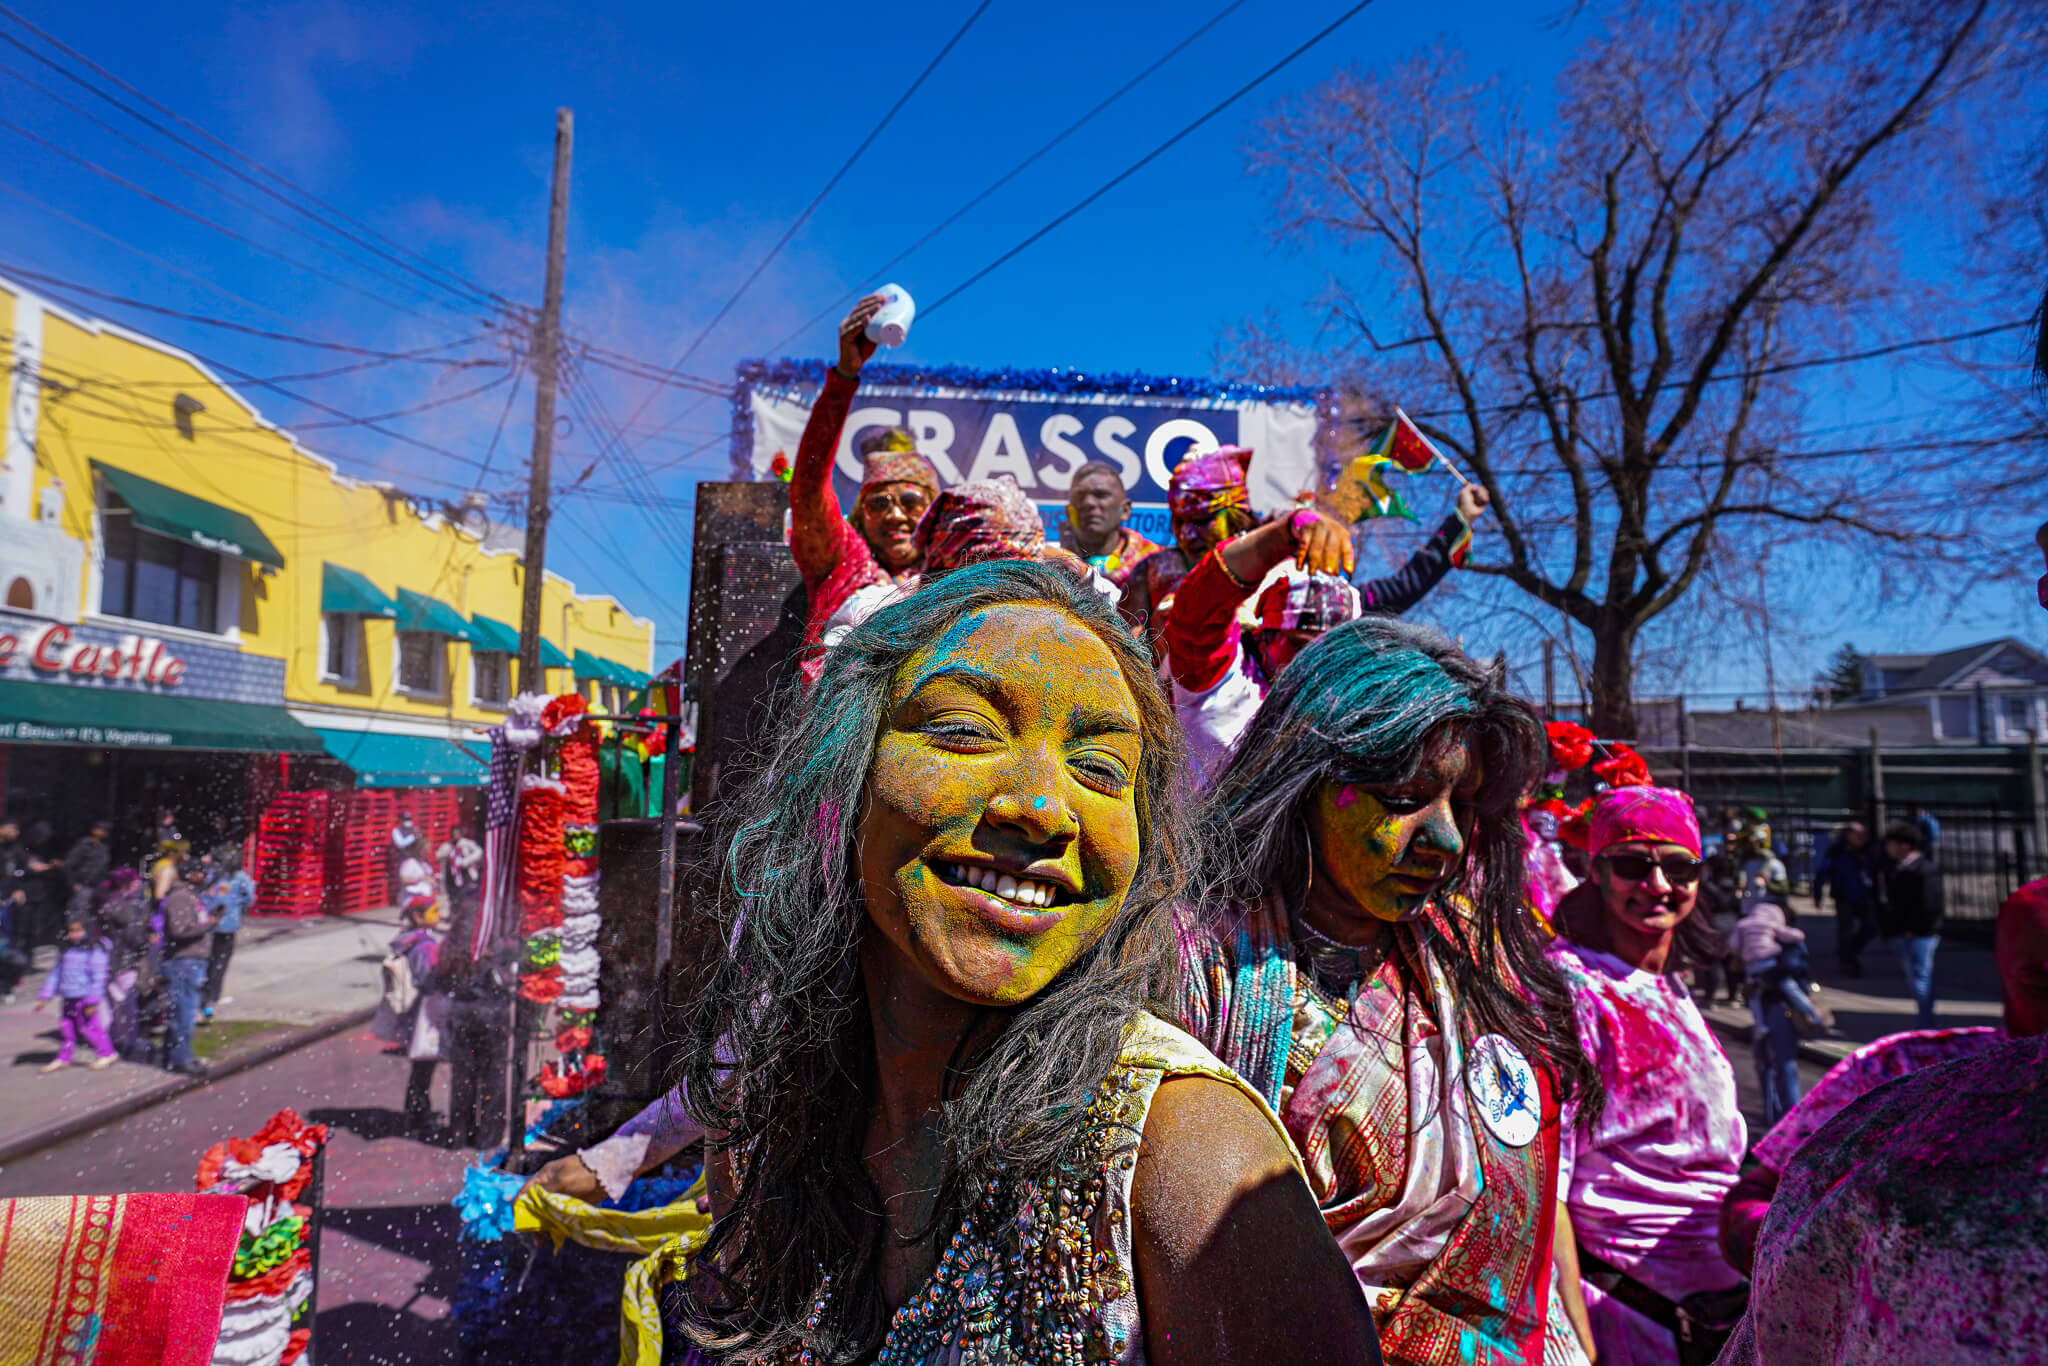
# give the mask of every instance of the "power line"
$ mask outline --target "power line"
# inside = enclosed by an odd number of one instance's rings
[[[1940,336],[1912,339],[1859,351],[1784,362],[1743,370],[1710,375],[1704,383],[1716,384],[1863,361],[1918,349],[1951,344],[2033,327],[2033,320],[2028,318]],[[1508,413],[1533,410],[1532,399],[1507,403],[1475,406],[1478,413]],[[1420,411],[1409,415],[1415,418],[1463,417],[1467,411],[1462,407]],[[1570,396],[1578,402],[1617,397],[1618,391],[1606,389]],[[1691,380],[1674,379],[1644,391],[1648,394],[1686,387]]]
[[[82,108],[6,63],[0,63],[0,72],[70,112],[75,116],[125,143],[232,204],[350,265],[423,299],[429,297],[417,282],[390,273],[345,252],[333,242],[286,219],[241,196]]]
[[[733,294],[708,322],[666,373],[678,372],[816,211],[831,192],[972,27],[994,0],[982,0],[964,22],[835,172]],[[652,390],[626,420],[628,426],[638,421],[653,396]]]
[[[498,295],[395,243],[349,217],[281,175],[218,138],[27,20],[14,10],[0,4],[0,14],[82,66],[323,210],[327,214],[423,263],[444,280],[346,230],[198,146],[11,35],[0,33],[0,39],[170,140],[342,238],[460,298],[471,307],[478,303],[517,314],[520,310]]]
[[[440,397],[367,418],[349,417],[342,420],[329,422],[307,422],[295,424],[298,430],[317,430],[339,426],[372,426],[377,423],[445,407],[477,396],[510,382],[513,377],[509,374],[495,377],[483,384],[456,394]],[[276,388],[274,381],[263,381],[266,387]]]
[[[922,310],[926,317],[1062,225],[1243,98],[1320,43],[1371,4],[1373,0],[1361,0],[1299,46],[1072,206]]]
[[[465,342],[450,342],[413,352],[390,352],[350,344],[255,328],[241,323],[159,305],[101,291],[63,278],[0,261],[0,273],[71,293],[146,312],[268,340],[388,361],[406,360],[426,364],[468,366],[475,362],[428,359],[422,352],[455,347]],[[263,306],[228,293],[236,301],[266,313],[273,312]],[[167,266],[160,258],[150,257]]]
[[[195,211],[178,204],[108,169],[25,128],[0,119],[0,129],[37,144],[152,203],[184,217],[266,256],[313,275],[385,306],[428,322],[438,322],[415,309],[276,250]]]
[[[960,220],[1145,81],[1241,6],[1245,0],[1233,0],[1118,88],[951,213],[930,230],[882,264],[860,278],[876,281]],[[857,289],[845,292],[824,309],[768,349],[771,355],[831,316],[861,292]]]

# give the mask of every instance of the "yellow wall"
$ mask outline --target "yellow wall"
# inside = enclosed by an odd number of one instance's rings
[[[286,566],[273,574],[245,561],[235,565],[241,584],[239,620],[221,623],[238,632],[241,651],[285,659],[288,704],[366,709],[462,724],[492,724],[503,710],[471,706],[469,645],[449,641],[444,699],[409,697],[394,688],[394,622],[367,620],[356,688],[322,681],[320,613],[323,561],[355,570],[394,598],[401,587],[436,598],[467,616],[480,613],[518,629],[521,572],[515,553],[487,553],[475,537],[432,514],[424,518],[400,499],[344,477],[262,421],[247,403],[180,354],[111,327],[84,326],[45,302],[43,388],[37,445],[36,492],[61,478],[65,493],[63,529],[89,547],[79,601],[89,618],[99,605],[92,553],[95,460],[248,514],[280,550]],[[653,622],[635,616],[609,596],[577,593],[566,580],[549,573],[543,587],[542,634],[568,655],[579,649],[645,672],[652,668]],[[8,283],[0,280],[0,364],[11,366],[14,302]],[[188,440],[173,423],[173,398],[183,392],[203,403]],[[570,670],[549,670],[551,692],[573,687]]]

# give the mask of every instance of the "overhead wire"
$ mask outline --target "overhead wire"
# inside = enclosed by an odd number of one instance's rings
[[[1153,75],[1244,4],[1244,0],[1232,0],[1144,68],[953,211],[932,228],[889,259],[860,277],[864,280],[878,280],[967,215]],[[861,294],[858,287],[839,295],[836,300],[767,349],[771,355],[836,313]]]
[[[1331,36],[1342,26],[1372,4],[1374,0],[1359,0],[1325,27],[1238,88],[1086,196],[921,310],[927,317],[1110,192]]]
[[[418,282],[390,273],[372,263],[359,260],[332,241],[266,209],[249,199],[233,193],[218,181],[200,173],[74,103],[5,62],[0,62],[0,72],[88,123],[143,153],[222,199],[366,273],[424,300],[431,297]]]
[[[199,325],[278,342],[389,361],[414,360],[423,364],[466,366],[472,362],[439,360],[426,357],[422,352],[453,347],[463,342],[449,342],[411,352],[396,352],[252,327],[246,324],[109,293],[60,277],[0,260],[0,275],[15,277],[53,289]],[[228,295],[244,305],[265,312],[272,311],[251,301]]]
[[[990,6],[993,0],[982,0],[860,142],[735,291],[704,326],[679,357],[664,373],[675,374],[683,367],[800,230],[863,155]],[[650,390],[627,419],[625,425],[632,426],[644,413],[656,391]]]
[[[0,32],[0,39],[132,118],[330,232],[469,303],[518,314],[523,311],[508,300],[383,236],[161,103],[3,4],[0,14],[72,60],[318,208],[328,217],[324,217],[212,154],[10,34]],[[364,237],[386,244],[387,250]]]
[[[411,307],[270,247],[191,209],[185,207],[93,161],[11,121],[0,119],[0,130],[36,144],[160,207],[184,217],[259,253],[400,312],[437,325],[445,320],[431,318]]]

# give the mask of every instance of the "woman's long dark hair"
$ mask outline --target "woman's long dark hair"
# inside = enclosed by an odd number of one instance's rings
[[[1178,793],[1184,761],[1175,717],[1157,688],[1149,655],[1106,601],[1067,573],[1035,562],[1007,560],[965,567],[876,612],[828,654],[817,686],[795,707],[757,772],[727,807],[718,847],[716,915],[728,952],[684,1011],[680,1070],[692,1108],[736,1159],[735,1205],[714,1227],[697,1276],[670,1304],[687,1335],[710,1350],[751,1361],[806,1343],[821,1363],[868,1360],[880,1345],[887,1319],[878,1276],[886,1221],[861,1155],[875,1088],[872,1033],[856,958],[867,924],[855,864],[855,837],[873,756],[902,668],[923,649],[971,631],[970,617],[1016,604],[1045,604],[1073,616],[1108,646],[1138,704],[1142,749],[1135,795],[1142,847],[1132,888],[1100,939],[1042,991],[1012,1012],[992,1012],[954,1063],[942,1123],[946,1169],[931,1229],[943,1238],[993,1179],[1019,1186],[1050,1173],[1080,1136],[1075,1122],[1112,1067],[1128,1023],[1139,1010],[1171,1001],[1179,959],[1170,909],[1187,884],[1188,841]],[[831,1306],[815,1329],[805,1322],[828,1274]]]
[[[1598,1113],[1600,1080],[1579,1045],[1569,989],[1546,949],[1525,896],[1524,840],[1517,801],[1543,773],[1549,751],[1543,726],[1531,705],[1507,691],[1503,664],[1481,667],[1438,630],[1371,616],[1324,633],[1283,670],[1228,762],[1211,784],[1202,812],[1204,909],[1219,916],[1280,889],[1303,889],[1312,875],[1308,812],[1323,782],[1398,785],[1418,771],[1436,737],[1453,728],[1467,736],[1484,775],[1459,882],[1472,907],[1469,917],[1445,912],[1411,922],[1424,948],[1448,969],[1470,1028],[1507,1037],[1535,1064],[1550,1071],[1562,1097],[1577,1097],[1584,1113]]]

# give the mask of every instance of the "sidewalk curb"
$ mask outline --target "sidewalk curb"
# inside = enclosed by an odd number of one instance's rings
[[[1831,1068],[1850,1054],[1826,1051],[1813,1040],[1800,1039],[1797,1051],[1798,1059],[1826,1068]],[[1727,1043],[1747,1050],[1752,1046],[1749,1028],[1729,1024],[1703,1012],[1702,1016],[1714,1031],[1722,1036]],[[1863,1045],[1851,1044],[1851,1052]]]
[[[346,1031],[369,1023],[375,1015],[375,1006],[349,1012],[291,1032],[268,1043],[232,1057],[210,1069],[205,1077],[173,1076],[156,1085],[90,1110],[77,1112],[0,1145],[0,1167],[9,1164],[162,1103]]]

